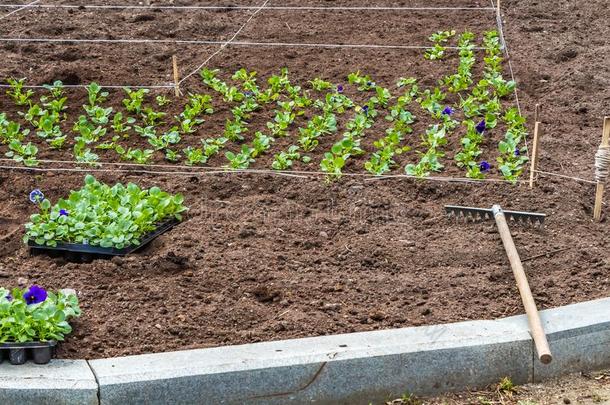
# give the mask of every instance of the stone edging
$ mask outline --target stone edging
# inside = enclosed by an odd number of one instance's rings
[[[23,366],[0,365],[0,404],[21,404],[25,402],[40,404],[273,404],[299,403],[334,404],[340,403],[359,404],[378,403],[408,391],[420,395],[432,395],[437,393],[485,386],[509,375],[515,383],[533,382],[572,372],[610,367],[610,298],[541,311],[541,316],[554,357],[554,362],[546,366],[538,362],[528,329],[526,316],[518,316],[492,321],[473,321],[449,324],[318,337],[96,360],[55,360],[44,366],[30,364]]]

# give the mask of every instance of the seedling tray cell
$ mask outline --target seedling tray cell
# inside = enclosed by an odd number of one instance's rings
[[[46,342],[11,343],[6,343],[0,344],[0,364],[6,357],[12,365],[23,365],[29,358],[36,364],[48,364],[53,356],[56,343],[55,341],[48,341]]]
[[[155,230],[143,236],[139,245],[132,245],[122,249],[111,248],[107,248],[85,244],[67,243],[59,243],[54,247],[36,244],[33,240],[28,241],[31,253],[35,255],[44,254],[54,257],[65,257],[68,261],[79,262],[89,262],[95,259],[109,259],[115,256],[124,256],[132,253],[144,247],[157,237],[173,228],[181,222],[173,218],[159,224]]]

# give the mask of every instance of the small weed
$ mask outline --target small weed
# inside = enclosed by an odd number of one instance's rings
[[[497,392],[508,394],[506,393],[511,393],[515,392],[516,388],[510,377],[506,377],[502,378],[497,387]]]

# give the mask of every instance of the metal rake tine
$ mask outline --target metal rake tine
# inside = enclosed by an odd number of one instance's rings
[[[492,209],[447,205],[445,205],[445,211],[449,217],[455,217],[457,221],[462,220],[466,222],[476,222],[490,220],[494,220],[494,215]],[[515,224],[524,225],[542,226],[544,224],[545,214],[531,212],[509,211],[503,211],[507,221]]]
[[[544,220],[546,216],[545,214],[536,213],[530,212],[508,211],[504,211],[505,216],[509,219],[521,224],[542,225],[544,224]]]

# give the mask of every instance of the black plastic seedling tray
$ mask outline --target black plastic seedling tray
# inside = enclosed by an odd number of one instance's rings
[[[29,358],[36,364],[48,364],[53,356],[56,343],[55,341],[48,341],[46,342],[11,343],[6,343],[0,344],[0,364],[6,358],[8,358],[9,362],[14,365],[23,365]]]
[[[142,237],[140,245],[134,245],[121,249],[111,248],[107,248],[85,244],[67,243],[59,243],[54,247],[36,244],[33,240],[28,241],[31,253],[36,255],[41,254],[49,255],[53,257],[65,257],[68,261],[79,262],[90,262],[95,259],[109,259],[115,256],[124,256],[134,252],[140,249],[162,234],[168,231],[181,222],[173,218],[159,224],[155,230]]]

